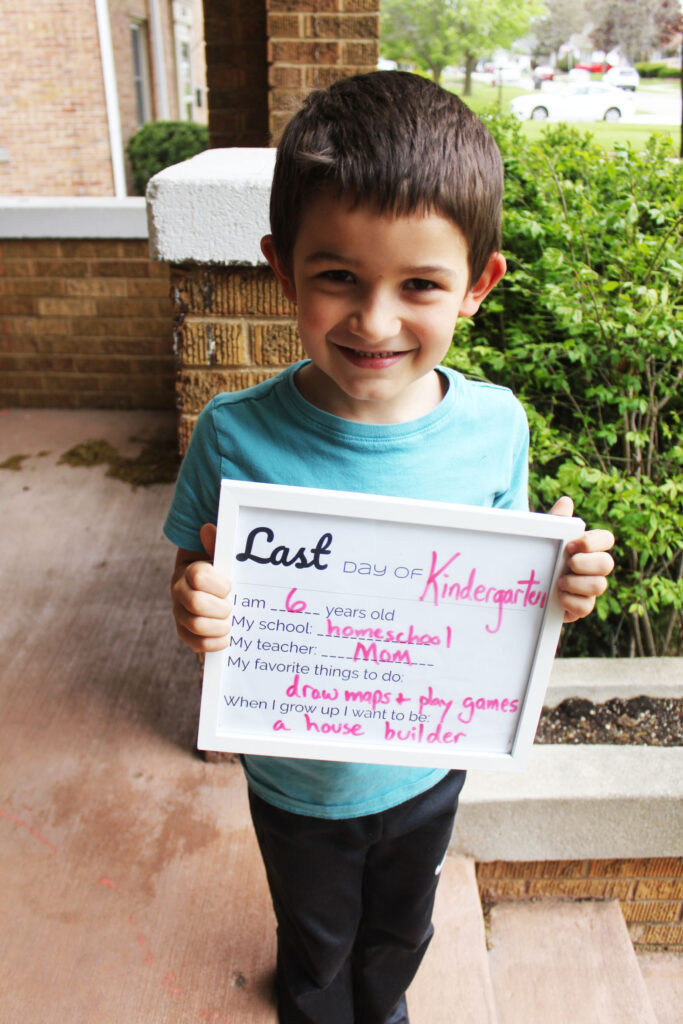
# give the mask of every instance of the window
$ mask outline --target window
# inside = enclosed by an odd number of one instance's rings
[[[189,3],[185,3],[180,0],[174,0],[173,7],[173,25],[175,44],[176,67],[179,119],[193,121],[195,95],[193,85],[192,62],[192,9]]]
[[[180,118],[184,120],[192,120],[193,108],[193,96],[191,66],[191,53],[189,40],[181,40],[178,49],[179,60],[178,65],[178,78],[179,98]]]
[[[147,27],[145,22],[131,22],[130,26],[132,47],[134,91],[138,128],[152,119],[148,49]]]

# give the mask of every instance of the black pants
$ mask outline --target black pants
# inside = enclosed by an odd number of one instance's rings
[[[252,818],[264,861],[278,927],[278,942],[276,983],[280,1024],[408,1024],[404,994],[416,972],[433,933],[431,917],[441,864],[445,858],[465,773],[454,770],[429,791],[386,811],[358,818],[329,820],[293,814],[274,807],[250,792]]]

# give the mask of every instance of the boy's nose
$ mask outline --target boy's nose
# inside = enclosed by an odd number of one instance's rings
[[[366,341],[375,343],[396,337],[401,329],[401,322],[392,303],[385,298],[378,296],[368,296],[356,309],[350,317],[350,325],[352,332]]]

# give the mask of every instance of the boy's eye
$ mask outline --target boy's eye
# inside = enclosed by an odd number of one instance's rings
[[[346,284],[353,283],[355,279],[353,274],[347,270],[339,269],[331,269],[321,273],[319,276],[323,279],[329,281]]]
[[[407,281],[405,286],[407,290],[424,291],[428,291],[438,289],[439,285],[435,282],[430,280],[418,278],[412,278]]]

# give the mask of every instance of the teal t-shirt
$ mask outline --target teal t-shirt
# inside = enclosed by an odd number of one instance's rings
[[[448,385],[441,403],[426,416],[402,424],[380,425],[353,422],[322,411],[302,398],[293,379],[303,363],[297,363],[272,379],[244,391],[217,395],[199,416],[177,480],[174,496],[164,527],[165,534],[176,546],[202,552],[199,531],[203,523],[216,522],[221,478],[370,493],[480,506],[527,510],[528,425],[521,405],[508,389],[468,380],[454,370],[438,367]],[[250,788],[263,799],[287,811],[323,818],[348,818],[379,812],[426,791],[447,773],[442,770],[246,755],[241,758]]]

